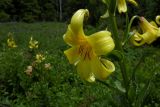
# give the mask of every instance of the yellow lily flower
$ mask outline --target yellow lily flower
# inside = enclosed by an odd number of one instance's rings
[[[128,11],[127,10],[126,0],[120,0],[117,1],[118,5],[117,3],[118,7],[118,9],[119,13],[123,13],[122,12],[124,13]],[[131,3],[136,6],[138,6],[137,2],[134,0],[127,0],[127,1]]]
[[[29,43],[29,48],[32,49],[38,48],[38,41],[34,40],[33,39],[31,36]]]
[[[114,64],[110,61],[102,58],[99,56],[104,55],[105,55],[113,50],[115,46],[114,42],[109,31],[101,31],[88,36],[85,35],[83,29],[83,22],[84,18],[89,16],[89,13],[87,9],[79,9],[72,17],[71,22],[68,26],[67,32],[64,34],[63,38],[66,43],[71,46],[71,48],[65,51],[64,52],[64,53],[67,57],[70,63],[76,65],[77,67],[78,74],[79,74],[81,78],[90,82],[94,82],[95,80],[95,78],[102,80],[106,79],[106,77],[110,75],[115,69],[115,68]]]
[[[139,25],[140,23],[140,27],[142,30],[143,34],[141,34],[137,32],[133,35],[131,39],[132,43],[136,46],[140,46],[146,43],[149,44],[150,44],[157,39],[160,35],[160,28],[158,28],[157,24],[154,22],[153,21],[149,23],[144,17],[140,17],[140,19],[139,17],[140,21]]]
[[[11,33],[9,32],[7,41],[8,47],[12,48],[16,48],[17,46],[13,37]]]
[[[39,63],[41,63],[44,59],[45,61],[45,57],[41,54],[36,54],[36,62]]]

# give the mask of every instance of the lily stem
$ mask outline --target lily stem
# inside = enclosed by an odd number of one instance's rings
[[[111,29],[112,31],[113,36],[115,43],[116,49],[120,51],[121,51],[122,54],[124,54],[122,46],[121,41],[118,35],[118,29],[115,15],[114,14],[110,14]],[[126,94],[126,99],[128,103],[129,98],[128,100],[128,94],[129,82],[126,70],[125,60],[125,56],[124,59],[120,61],[119,62],[120,67],[123,80],[124,87],[125,87],[126,92],[125,96]]]

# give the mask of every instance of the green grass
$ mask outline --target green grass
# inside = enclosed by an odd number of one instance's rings
[[[1,91],[0,92],[0,98],[1,104],[6,104],[16,106],[14,107],[20,106],[31,107],[31,106],[35,107],[44,106],[51,106],[51,107],[55,106],[60,107],[69,106],[73,106],[89,105],[107,93],[103,86],[97,87],[97,83],[90,84],[80,80],[76,72],[75,67],[69,64],[66,58],[62,52],[67,49],[67,45],[63,42],[63,35],[67,28],[66,24],[60,23],[36,23],[32,24],[20,23],[5,23],[0,25],[0,42],[1,40],[0,49],[1,50],[0,57],[0,83],[1,81],[0,87]],[[51,63],[52,67],[51,71],[47,71],[40,70],[31,78],[25,74],[24,70],[25,71],[28,65],[30,65],[35,58],[28,57],[30,53],[28,51],[28,43],[31,35],[35,40],[39,40],[39,48],[35,51],[38,53],[43,53],[46,57],[45,63]],[[9,49],[6,43],[8,32],[14,33],[14,38],[18,46],[17,48],[13,49]]]
[[[67,28],[67,24],[61,23],[46,22],[44,23],[36,23],[32,24],[22,23],[1,23],[0,26],[0,106],[9,105],[7,106],[20,107],[60,107],[116,107],[123,99],[115,92],[111,94],[111,90],[103,85],[99,83],[88,83],[80,79],[78,75],[74,66],[69,64],[66,58],[63,53],[63,51],[69,48],[63,41],[63,35]],[[160,49],[152,46],[145,46],[140,48],[136,48],[130,45],[125,47],[126,57],[131,60],[127,60],[128,75],[131,76],[132,70],[136,70],[136,78],[138,86],[137,93],[139,93],[143,87],[152,76],[156,73],[155,77],[152,84],[152,88],[144,103],[148,107],[158,107],[160,96],[160,78],[159,80],[160,72],[159,74],[160,68],[159,66],[160,62]],[[27,66],[31,65],[35,59],[35,53],[40,53],[44,54],[46,58],[44,62],[35,66],[33,73],[31,77],[25,74]],[[116,87],[116,83],[122,80],[116,60],[113,60],[116,65],[116,71],[105,81],[115,87]],[[18,47],[14,49],[9,49],[6,44],[8,32],[12,32]],[[33,52],[29,51],[28,44],[31,35],[34,39],[39,41],[39,48]],[[51,70],[44,70],[44,63],[51,63]],[[95,32],[95,28],[90,27],[85,31],[89,34]],[[135,68],[137,63],[140,58],[141,60],[140,64]],[[130,92],[131,96],[135,96],[132,92]]]

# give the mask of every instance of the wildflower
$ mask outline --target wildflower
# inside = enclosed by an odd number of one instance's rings
[[[32,49],[38,48],[38,41],[34,40],[33,39],[31,36],[29,43],[29,48]]]
[[[124,13],[128,11],[127,10],[126,0],[120,0],[118,0],[118,9],[119,13],[123,13],[122,12]],[[136,6],[138,5],[135,0],[127,0],[127,1],[131,3]]]
[[[139,23],[141,30],[142,28],[142,34],[141,34],[137,32],[132,36],[131,40],[135,46],[140,46],[146,43],[149,44],[150,44],[157,39],[160,35],[160,27],[159,29],[155,22],[153,22],[153,21],[149,23],[144,17],[140,17],[139,20],[140,18],[140,25]]]
[[[63,38],[66,43],[71,46],[71,48],[65,51],[64,52],[64,53],[67,57],[70,63],[76,65],[77,67],[77,71],[81,78],[90,82],[91,82],[95,81],[95,77],[97,79],[104,80],[108,76],[115,70],[115,66],[114,65],[111,61],[104,59],[99,56],[104,55],[105,55],[110,52],[114,49],[115,45],[111,36],[111,33],[108,31],[101,31],[88,36],[85,35],[83,29],[83,22],[84,18],[89,16],[89,13],[87,9],[79,9],[72,17],[71,22],[68,26],[67,32],[64,34]]]
[[[45,61],[45,57],[41,54],[36,54],[36,62],[39,63],[41,63],[44,59]]]
[[[16,48],[17,46],[13,37],[11,33],[9,32],[7,41],[8,47],[12,48]]]
[[[50,63],[46,63],[44,66],[46,70],[50,70],[51,68],[51,64]]]
[[[28,66],[26,70],[24,71],[27,75],[31,76],[32,74],[32,70],[33,70],[32,66]]]

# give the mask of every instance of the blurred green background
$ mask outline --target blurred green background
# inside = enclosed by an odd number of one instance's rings
[[[89,23],[94,25],[95,24],[98,22],[99,18],[106,10],[104,4],[100,1],[102,0],[0,0],[0,22],[13,21],[20,22],[18,21],[30,22],[49,21],[58,21],[65,22],[69,20],[74,12],[79,9],[81,8],[85,8],[89,9],[91,17],[90,18]],[[139,6],[136,8],[129,4],[130,8],[129,9],[129,16],[132,16],[136,14],[139,15],[144,16],[151,19],[154,19],[157,14],[160,14],[160,5],[159,7],[160,1],[158,0],[135,0],[138,2]]]
[[[99,82],[91,83],[81,80],[77,74],[75,66],[69,64],[63,53],[63,51],[69,48],[63,40],[63,35],[66,31],[70,19],[75,11],[81,8],[89,9],[90,15],[89,19],[85,23],[84,29],[86,34],[91,34],[95,32],[106,28],[108,24],[107,20],[100,19],[100,16],[104,14],[106,9],[105,5],[99,0],[0,0],[0,72],[0,107],[123,107],[123,96],[115,91],[109,89]],[[129,95],[130,99],[134,101],[146,90],[145,85],[150,83],[149,88],[146,94],[145,99],[142,103],[141,107],[160,107],[160,45],[158,40],[149,46],[147,45],[137,48],[130,44],[130,43],[124,47],[125,54],[128,60],[127,61],[128,76],[131,76],[132,71],[136,71],[136,88],[132,86]],[[135,7],[128,3],[128,11],[129,18],[136,14],[136,15],[145,16],[149,21],[154,20],[156,15],[160,14],[160,0],[137,0],[139,6]],[[31,35],[34,39],[39,41],[39,47],[35,52],[44,54],[46,58],[44,62],[33,69],[33,75],[30,77],[24,72],[28,66],[32,64],[32,62],[35,58],[35,54],[29,52],[28,45]],[[105,82],[122,91],[123,91],[123,87],[121,84],[122,78],[116,58],[111,56],[107,58],[112,59],[112,60],[116,66],[116,70]],[[7,45],[8,32],[12,32],[16,43],[19,47],[12,49],[8,48]],[[122,35],[122,31],[125,26],[125,15],[118,15],[118,24],[121,29],[119,34]],[[52,69],[48,71],[44,70],[43,64],[50,62]],[[135,27],[137,25],[136,20],[134,24]],[[134,89],[136,93],[132,92]]]

